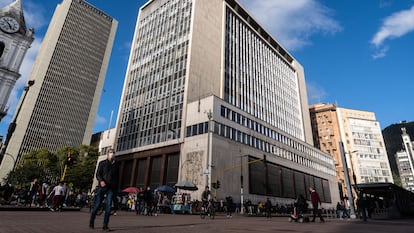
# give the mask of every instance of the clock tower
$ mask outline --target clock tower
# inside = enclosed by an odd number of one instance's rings
[[[16,82],[20,76],[19,70],[26,53],[30,47],[34,39],[33,35],[35,31],[31,28],[27,30],[24,18],[21,0],[17,0],[1,9],[0,10],[0,121],[7,113],[7,103],[11,92]]]

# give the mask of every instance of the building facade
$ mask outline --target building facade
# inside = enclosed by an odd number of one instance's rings
[[[339,190],[341,198],[347,196],[347,189],[341,152],[339,143],[342,141],[341,138],[336,105],[332,104],[315,104],[310,106],[310,113],[314,144],[315,146],[325,152],[329,153],[333,158],[336,170],[336,175],[338,183]]]
[[[0,122],[7,113],[8,108],[7,103],[12,90],[16,82],[21,77],[19,70],[27,51],[30,47],[34,39],[33,35],[34,31],[32,28],[27,29],[24,17],[21,0],[17,0],[0,10]]]
[[[342,193],[345,193],[346,187],[346,183],[344,180],[344,170],[339,147],[339,142],[343,142],[348,171],[351,177],[351,184],[370,183],[377,183],[382,182],[389,183],[393,183],[392,175],[380,126],[373,112],[363,111],[336,107],[334,104],[317,104],[310,107],[311,116],[315,142],[316,146],[332,155],[337,165],[337,179]]]
[[[247,198],[254,201],[261,200],[267,195],[281,202],[291,202],[298,194],[308,195],[307,188],[315,186],[327,204],[340,199],[336,186],[334,165],[331,156],[313,147],[303,68],[236,0],[152,0],[141,7],[137,21],[117,122],[117,133],[115,146],[117,157],[121,162],[122,186],[155,187],[165,184],[173,186],[178,181],[190,181],[199,187],[199,191],[193,193],[193,199],[199,199],[204,186],[220,182],[221,186],[215,193],[220,200],[229,195],[240,201]]]
[[[33,67],[30,80],[35,80],[35,84],[30,89],[24,102],[19,103],[21,110],[16,122],[16,127],[5,152],[12,156],[4,156],[0,170],[0,178],[5,177],[22,155],[36,149],[45,148],[54,151],[64,146],[77,146],[90,143],[93,126],[111,52],[117,26],[117,21],[97,8],[82,0],[63,0],[56,9]]]
[[[414,154],[413,143],[405,128],[401,128],[402,134],[401,136],[403,141],[404,150],[397,152],[395,156],[399,171],[399,175],[401,180],[402,187],[410,191],[414,192]]]
[[[352,169],[356,176],[356,183],[377,183],[379,182],[393,183],[393,180],[384,142],[379,122],[375,119],[375,113],[371,112],[342,108],[338,108],[338,115],[340,126],[341,134],[344,144],[344,148],[347,155],[348,166]]]

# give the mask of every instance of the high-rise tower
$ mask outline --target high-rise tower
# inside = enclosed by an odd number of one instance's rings
[[[110,56],[118,22],[110,16],[83,0],[64,0],[57,6],[33,67],[30,80],[35,80],[35,84],[30,89],[24,102],[18,107],[22,109],[16,121],[16,128],[8,144],[6,152],[9,156],[4,157],[0,170],[0,178],[4,177],[13,167],[15,162],[19,160],[21,155],[36,149],[45,148],[54,151],[64,146],[77,146],[90,143],[91,135]]]
[[[118,116],[116,145],[117,159],[123,163],[122,186],[150,186],[154,188],[162,184],[174,185],[178,181],[186,180],[194,183],[201,188],[221,182],[221,188],[216,192],[219,198],[229,195],[243,199],[243,195],[254,201],[262,199],[266,195],[288,202],[300,194],[307,195],[308,186],[315,186],[325,202],[339,200],[335,179],[334,165],[331,156],[313,147],[303,68],[236,0],[151,0],[141,7],[137,23]]]
[[[0,10],[0,121],[7,113],[7,102],[11,92],[16,82],[20,77],[19,70],[26,53],[30,47],[34,39],[33,35],[34,29],[27,29],[23,13],[21,0],[17,0]]]

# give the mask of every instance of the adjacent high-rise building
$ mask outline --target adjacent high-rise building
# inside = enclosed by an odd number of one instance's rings
[[[412,142],[410,137],[406,130],[406,128],[401,128],[402,134],[401,136],[403,141],[403,147],[404,149],[396,153],[396,156],[395,156],[399,171],[399,176],[401,180],[401,183],[402,187],[410,191],[414,192],[414,151],[413,142]]]
[[[240,201],[248,198],[253,201],[262,200],[265,194],[281,202],[289,202],[299,194],[308,195],[309,186],[315,186],[324,202],[331,203],[339,200],[334,164],[331,156],[315,148],[313,144],[303,67],[236,0],[151,0],[141,7],[137,21],[117,122],[117,133],[115,146],[117,158],[122,164],[121,186],[156,187],[163,184],[173,185],[178,181],[187,181],[197,184],[200,193],[206,185],[216,186],[220,182],[220,188],[216,190],[217,199],[229,195]],[[199,193],[195,192],[193,197],[198,199]]]
[[[339,143],[342,141],[341,136],[338,117],[337,113],[337,109],[336,105],[332,104],[316,104],[310,106],[311,123],[313,131],[313,135],[314,145],[318,148],[332,155],[334,162],[336,170],[336,175],[338,183],[339,190],[341,198],[347,196],[346,183],[344,172],[344,169],[342,161],[342,157]]]
[[[19,70],[27,51],[30,47],[34,39],[33,34],[34,30],[31,28],[27,30],[21,0],[16,0],[0,10],[0,122],[7,113],[8,108],[7,103],[12,90],[16,82],[21,77]]]
[[[376,183],[380,182],[393,183],[393,179],[383,138],[379,122],[375,119],[375,113],[371,112],[342,108],[332,104],[317,104],[310,106],[310,109],[315,145],[323,151],[329,153],[333,156],[336,166],[337,177],[341,192],[344,193],[346,188],[346,183],[344,179],[344,170],[339,147],[339,142],[343,143],[347,165],[351,179],[351,184],[358,183]]]
[[[20,113],[17,117],[15,130],[11,137],[5,153],[11,156],[4,156],[0,169],[0,178],[5,177],[22,155],[36,149],[45,148],[54,151],[65,146],[77,146],[90,143],[92,131],[110,56],[118,22],[110,16],[83,0],[64,0],[57,6],[31,72],[30,80],[35,80],[34,84],[27,93],[26,99],[20,103]]]

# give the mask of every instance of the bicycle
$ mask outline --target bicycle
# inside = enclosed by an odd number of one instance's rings
[[[215,208],[213,200],[209,200],[206,206],[204,202],[202,208],[201,206],[200,218],[203,219],[208,215],[211,218],[209,219],[214,219],[216,214]]]

